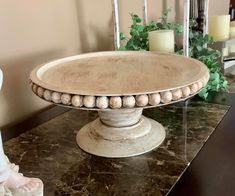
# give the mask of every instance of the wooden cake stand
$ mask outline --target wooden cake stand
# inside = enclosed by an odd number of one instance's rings
[[[207,67],[199,61],[181,56],[171,54],[167,54],[152,52],[99,52],[74,56],[61,59],[39,66],[32,71],[30,77],[33,92],[42,99],[58,105],[77,109],[92,110],[98,110],[99,118],[81,128],[77,135],[77,144],[85,151],[92,154],[105,157],[127,157],[141,154],[149,151],[160,145],[163,141],[166,134],[163,126],[159,123],[142,115],[143,108],[155,107],[173,103],[186,99],[196,94],[207,84],[209,77],[209,73]]]

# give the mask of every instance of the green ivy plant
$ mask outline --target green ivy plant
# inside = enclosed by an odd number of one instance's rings
[[[209,47],[204,47],[204,45],[213,44],[213,38],[208,35],[203,35],[203,32],[193,31],[192,28],[195,21],[191,21],[190,25],[189,44],[190,45],[189,52],[190,57],[197,59],[206,64],[209,70],[210,74],[210,78],[208,84],[200,91],[199,96],[205,99],[208,97],[209,92],[214,91],[227,91],[228,87],[228,83],[227,81],[221,72],[219,61],[221,54],[220,52]],[[183,26],[179,24],[167,22],[168,16],[170,12],[170,8],[163,13],[160,22],[156,22],[152,21],[146,26],[142,25],[142,21],[140,17],[135,14],[131,14],[132,22],[130,29],[130,38],[128,38],[122,33],[119,34],[123,44],[120,48],[120,50],[149,51],[148,32],[156,30],[162,30],[167,29],[174,30],[176,33],[181,34],[183,33]],[[182,48],[178,48],[176,45],[175,50],[177,54],[183,54]]]

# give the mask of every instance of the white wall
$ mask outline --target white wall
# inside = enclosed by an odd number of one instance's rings
[[[0,66],[4,73],[4,79],[3,88],[0,94],[0,126],[2,126],[17,122],[46,107],[48,104],[34,96],[31,91],[28,84],[28,79],[30,71],[37,65],[50,60],[61,57],[78,53],[79,49],[79,35],[77,15],[77,11],[75,1],[53,0],[42,0],[38,1],[30,0],[0,0]]]

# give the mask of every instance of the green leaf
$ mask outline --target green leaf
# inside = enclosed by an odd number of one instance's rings
[[[208,92],[206,88],[205,88],[199,92],[199,96],[205,100],[206,99],[207,99],[209,93]]]
[[[196,46],[196,47],[199,52],[203,50],[203,47],[199,46]]]
[[[120,32],[120,40],[122,40],[126,39],[126,38],[123,32]]]
[[[184,29],[182,25],[177,25],[176,28],[176,33],[179,34],[183,33]]]
[[[229,88],[228,87],[228,81],[224,80],[222,83],[222,87],[225,89]]]
[[[219,73],[215,72],[216,73],[211,73],[210,78],[212,80],[218,80],[220,77]]]

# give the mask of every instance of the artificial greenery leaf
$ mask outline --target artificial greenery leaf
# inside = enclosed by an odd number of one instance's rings
[[[217,73],[211,73],[210,78],[212,80],[218,80],[220,77],[219,73],[215,72]]]
[[[226,88],[228,85],[228,83],[225,79],[222,83],[223,88]]]
[[[176,30],[176,34],[177,32],[178,34],[183,33],[183,26],[181,25],[177,25],[175,29]]]
[[[120,40],[124,40],[126,38],[123,32],[121,32],[120,35]]]

